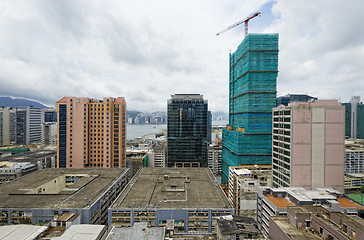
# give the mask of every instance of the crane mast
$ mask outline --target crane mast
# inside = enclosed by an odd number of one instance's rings
[[[248,35],[248,24],[249,20],[250,20],[258,16],[261,16],[261,12],[257,12],[253,14],[252,14],[248,17],[247,18],[236,23],[229,26],[225,29],[221,31],[216,34],[217,36],[237,26],[243,23],[244,23],[245,37]]]

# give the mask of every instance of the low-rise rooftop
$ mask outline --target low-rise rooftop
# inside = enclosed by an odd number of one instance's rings
[[[41,159],[52,156],[56,156],[57,152],[56,150],[38,150],[36,151],[30,151],[13,155],[0,158],[0,161],[19,162],[29,162],[33,163]]]
[[[280,229],[289,237],[292,239],[297,240],[305,240],[318,239],[322,239],[322,238],[315,234],[309,231],[307,231],[303,229],[298,228],[294,226],[293,226],[288,222],[287,217],[273,216],[272,215],[271,220],[275,222]]]
[[[0,228],[0,239],[5,240],[10,240],[14,239],[18,240],[29,239],[35,239],[42,233],[48,229],[48,227],[44,226],[23,225],[22,224],[18,225],[14,225],[2,226]]]
[[[161,208],[165,209],[186,208],[209,209],[213,208],[224,209],[232,209],[226,197],[212,173],[208,168],[142,168],[134,177],[116,200],[112,207],[114,209],[143,208]]]
[[[364,207],[363,207],[360,205],[354,202],[353,202],[346,198],[337,198],[338,203],[339,201],[340,206],[344,208],[351,207],[359,209],[364,209]]]
[[[269,194],[266,195],[266,196],[275,206],[279,208],[283,208],[289,206],[294,206],[295,204],[284,198],[281,198],[275,197]]]
[[[128,171],[125,169],[46,169],[25,176],[8,183],[0,185],[0,209],[19,208],[86,208],[95,201],[121,176]]]
[[[133,227],[127,228],[113,228],[110,233],[106,239],[107,240],[131,239],[148,240],[164,240],[165,236],[165,228],[163,227],[158,228],[154,227],[147,227],[147,223],[145,222],[136,222]]]

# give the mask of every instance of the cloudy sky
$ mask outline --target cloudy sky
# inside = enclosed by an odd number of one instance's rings
[[[39,101],[52,107],[62,96],[86,96],[95,98],[125,96],[129,109],[144,111],[166,110],[166,102],[172,93],[199,93],[209,100],[209,108],[213,111],[228,111],[228,60],[229,50],[235,50],[244,37],[243,25],[216,37],[217,32],[257,11],[262,11],[262,16],[249,22],[249,33],[279,33],[279,58],[278,95],[289,93],[306,93],[324,99],[337,99],[346,103],[354,94],[364,98],[364,19],[364,0],[275,0],[195,0],[191,1],[155,0],[135,0],[131,1],[119,0],[1,0],[0,5],[0,96],[22,97]]]

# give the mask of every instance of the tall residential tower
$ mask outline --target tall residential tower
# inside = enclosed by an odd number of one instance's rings
[[[106,97],[102,100],[98,100],[82,97],[65,97],[56,102],[57,120],[58,124],[57,145],[58,167],[77,168],[91,167],[104,168],[110,168],[114,167],[119,168],[126,166],[126,103],[123,97],[116,98]]]
[[[227,183],[229,176],[229,166],[248,165],[260,164],[259,165],[271,164],[272,119],[272,110],[276,105],[276,81],[278,73],[278,34],[249,34],[242,42],[234,53],[230,55],[229,105],[229,124],[228,128],[223,130],[222,167],[222,182]]]
[[[168,109],[167,113],[168,117],[167,121],[168,135],[167,141],[168,145],[167,158],[168,167],[177,166],[196,166],[207,167],[207,162],[208,126],[208,105],[207,100],[204,100],[202,95],[198,94],[176,94],[171,96],[171,98],[168,102]]]

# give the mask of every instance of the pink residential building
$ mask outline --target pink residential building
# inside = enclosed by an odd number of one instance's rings
[[[57,167],[62,168],[121,168],[126,167],[126,103],[123,97],[114,98],[110,97],[105,97],[101,100],[93,99],[86,97],[64,97],[56,102],[57,120]]]
[[[287,106],[282,105],[273,109],[272,171],[273,175],[273,186],[278,187],[282,186],[287,187],[299,186],[308,189],[313,189],[327,187],[335,188],[340,191],[344,191],[344,151],[345,129],[345,109],[337,100],[316,100],[312,102],[297,102],[291,103]]]

